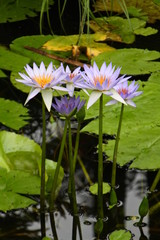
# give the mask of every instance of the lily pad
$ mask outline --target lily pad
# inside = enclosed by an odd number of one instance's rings
[[[99,68],[105,60],[108,65],[111,61],[113,65],[114,65],[122,67],[121,72],[122,74],[133,75],[149,74],[160,70],[160,62],[155,60],[157,60],[160,58],[160,52],[156,51],[150,51],[146,49],[141,49],[131,48],[127,49],[123,48],[125,49],[119,49],[115,51],[102,53],[92,59],[92,64],[95,60]]]
[[[93,184],[95,185],[90,186],[89,190],[90,190],[91,193],[95,195],[98,195],[98,183]],[[111,188],[109,184],[105,182],[103,182],[103,194],[106,194],[110,192]]]
[[[4,125],[15,130],[18,130],[28,124],[28,120],[30,119],[28,112],[28,109],[22,106],[22,104],[16,103],[18,102],[8,100],[1,98],[0,99],[0,122]]]
[[[127,231],[123,229],[119,230],[116,230],[109,235],[109,240],[131,240],[132,238],[131,232]]]
[[[148,82],[142,83],[140,88],[143,92],[143,94],[135,98],[134,102],[135,102],[137,107],[135,108],[129,106],[125,106],[123,117],[121,133],[118,155],[118,164],[122,166],[132,161],[133,161],[129,168],[132,168],[154,170],[160,168],[159,154],[160,138],[160,113],[159,109],[160,101],[159,95],[160,87],[160,76],[158,73],[154,73],[154,75],[150,78]],[[103,132],[112,135],[116,135],[120,113],[120,103],[110,106],[104,106],[104,111]],[[81,130],[91,132],[98,134],[98,120],[96,117],[99,113],[99,102],[96,102],[93,106],[86,111],[86,119],[95,117],[96,118]],[[108,160],[112,160],[115,140],[109,140],[108,143],[103,145],[103,149],[108,156]],[[104,105],[110,98],[108,97],[104,97]],[[84,97],[84,92],[79,93]]]
[[[160,13],[159,15],[160,10],[160,6],[157,4],[158,0],[154,3],[154,1],[148,0],[137,0],[139,1],[131,0],[125,0],[125,5],[126,3],[127,8],[133,7],[133,6],[137,8],[137,9],[141,9],[141,12],[146,13],[148,17],[148,22],[150,23],[154,23],[155,21],[160,19]],[[97,0],[94,5],[95,11],[106,11],[107,8],[107,11],[117,12],[121,14],[124,13],[119,0],[113,0],[115,1],[109,0]]]
[[[33,0],[21,1],[5,0],[1,0],[0,17],[1,15],[0,22],[0,23],[13,22],[23,20],[29,17],[33,17],[37,16],[37,12],[40,12],[41,10],[43,0],[39,0],[31,1]],[[53,0],[50,0],[48,5],[53,4]],[[48,10],[45,7],[44,11]]]
[[[0,71],[0,78],[2,78],[6,77],[6,75],[1,69]]]
[[[95,19],[90,21],[89,23],[89,27],[95,32],[101,34],[106,37],[104,39],[105,41],[110,40],[114,41],[123,42],[129,44],[133,43],[135,40],[135,36],[136,34],[146,36],[157,33],[159,31],[150,27],[145,29],[146,21],[136,18],[130,18],[128,22],[128,20],[118,16],[110,16],[112,17],[95,18]]]

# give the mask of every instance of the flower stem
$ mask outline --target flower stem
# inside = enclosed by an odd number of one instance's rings
[[[102,94],[99,101],[99,138],[98,155],[98,218],[103,218],[103,153],[102,149],[103,133],[103,94]]]
[[[119,120],[119,124],[118,126],[116,138],[115,143],[113,157],[112,173],[111,181],[111,185],[114,189],[116,182],[116,168],[117,158],[118,148],[120,137],[121,128],[123,115],[124,108],[124,104],[122,104],[121,107],[121,111]]]
[[[42,101],[42,127],[43,125],[42,130],[42,152],[41,169],[41,184],[40,199],[40,203],[41,213],[44,213],[45,211],[45,166],[46,150],[46,127],[45,110],[45,105],[43,99]]]
[[[54,209],[54,204],[56,196],[56,190],[58,178],[58,176],[61,164],[63,154],[64,150],[64,149],[66,138],[67,133],[68,119],[66,119],[65,122],[64,131],[62,140],[60,150],[58,159],[56,168],[53,181],[52,186],[50,200],[50,211],[51,213]]]
[[[160,179],[160,169],[159,169],[154,180],[150,189],[151,192],[154,191]]]
[[[73,167],[73,163],[72,148],[72,141],[71,126],[70,121],[69,119],[68,128],[68,136],[69,150],[69,154],[68,152],[69,156],[69,164],[70,168],[69,181],[68,190],[68,194],[71,194],[72,190],[72,186],[74,179]]]
[[[76,161],[78,153],[79,144],[80,134],[81,123],[79,121],[78,124],[76,138],[75,147],[74,151],[73,164],[73,171],[75,172],[76,165]]]

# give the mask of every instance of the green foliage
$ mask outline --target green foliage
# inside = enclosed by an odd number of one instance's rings
[[[36,17],[39,11],[40,13],[43,0],[37,0],[31,1],[33,0],[21,1],[23,0],[19,1],[15,0],[16,1],[10,0],[1,0],[0,17],[1,15],[0,22],[0,23],[13,22],[23,20],[28,18],[29,17]],[[53,0],[49,0],[49,4],[53,4]],[[47,11],[46,7],[45,9],[44,7],[43,11]]]
[[[33,195],[40,195],[40,175],[41,153],[41,149],[39,145],[32,140],[28,139],[28,138],[11,132],[1,131],[0,134],[0,193],[2,197],[0,199],[0,210],[5,211],[18,208],[23,208],[35,203],[37,203],[27,197],[25,197],[18,194]],[[56,168],[56,163],[50,160],[46,159],[46,194],[50,192],[55,170]],[[58,177],[56,192],[57,193],[61,185],[62,180],[64,176],[63,168],[60,168],[60,173]]]
[[[159,73],[154,73],[148,82],[144,82],[140,83],[141,87],[140,88],[143,92],[143,94],[135,98],[134,102],[136,103],[137,107],[135,108],[129,106],[125,106],[124,110],[120,140],[118,154],[117,158],[118,164],[122,166],[128,163],[132,160],[135,160],[131,163],[130,168],[145,169],[152,170],[160,168],[159,154],[160,138],[160,113],[159,109],[160,101],[159,95],[160,89],[160,85],[159,83],[160,77]],[[117,131],[118,123],[120,112],[120,103],[110,106],[104,106],[104,112],[103,131],[108,134],[115,135]],[[96,118],[81,130],[86,131],[92,132],[98,134],[98,118],[97,118],[99,110],[99,104],[97,101],[93,106],[86,111],[86,119]],[[108,160],[112,160],[115,140],[109,140],[108,143],[103,145],[103,149],[108,156]],[[104,97],[104,105],[110,98],[108,97]],[[85,95],[81,90],[81,97]]]
[[[92,187],[91,185],[89,189],[92,194],[97,195],[98,195],[98,183],[93,184]],[[105,182],[103,182],[103,187],[102,185],[103,189],[103,194],[106,194],[110,192],[111,188],[109,184]]]
[[[2,98],[0,98],[0,122],[4,125],[15,130],[18,130],[23,127],[27,124],[29,123],[27,122],[30,118],[28,113],[28,109],[24,107],[20,104],[14,101],[6,100]]]
[[[97,64],[100,67],[104,61],[104,59],[108,65],[110,62],[117,67],[122,67],[121,72],[121,74],[133,75],[150,74],[153,72],[159,71],[160,69],[160,62],[154,60],[158,60],[160,57],[160,52],[156,51],[150,51],[146,49],[141,49],[131,48],[127,49],[120,49],[115,51],[109,52],[105,52],[100,54],[96,57],[92,59],[92,64],[95,60]]]
[[[131,240],[132,238],[132,236],[130,232],[125,230],[116,230],[109,235],[109,240]]]
[[[112,16],[110,17],[96,18],[93,20],[89,22],[89,25],[92,30],[100,35],[104,36],[104,40],[111,40],[115,41],[122,42],[129,44],[133,43],[135,40],[135,35],[141,35],[146,36],[157,33],[159,31],[150,27],[149,28],[145,28],[146,24],[146,21],[136,18],[130,18],[130,21],[121,17],[117,16]]]
[[[149,208],[149,204],[148,199],[145,195],[139,207],[139,214],[141,218],[143,218],[148,214]]]

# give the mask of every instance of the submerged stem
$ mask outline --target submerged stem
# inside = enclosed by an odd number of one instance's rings
[[[114,189],[116,182],[116,168],[117,158],[118,148],[120,137],[121,128],[123,115],[124,108],[124,104],[122,104],[121,107],[121,111],[119,120],[119,124],[118,126],[116,138],[115,143],[113,157],[112,173],[111,181],[111,185]]]
[[[45,166],[46,150],[46,127],[45,110],[45,104],[43,100],[42,101],[42,152],[41,169],[41,185],[40,200],[40,204],[41,212],[45,213]]]
[[[56,168],[53,181],[52,186],[51,192],[50,203],[50,212],[52,212],[54,208],[54,204],[56,196],[56,190],[58,178],[58,176],[61,164],[63,154],[64,150],[64,149],[66,138],[67,133],[68,119],[67,120],[66,118],[65,123],[64,129],[63,136],[60,149],[59,155]]]
[[[99,101],[99,138],[98,155],[98,218],[103,218],[103,153],[102,149],[103,133],[103,94],[102,94]]]
[[[160,179],[160,169],[159,169],[154,180],[150,189],[151,192],[154,191]]]

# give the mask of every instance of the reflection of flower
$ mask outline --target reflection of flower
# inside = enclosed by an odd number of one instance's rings
[[[125,103],[122,97],[115,91],[113,87],[119,82],[123,82],[129,79],[131,77],[125,77],[125,75],[119,77],[120,72],[120,68],[115,69],[115,67],[112,68],[112,63],[110,63],[107,67],[105,62],[104,62],[99,71],[98,67],[94,61],[93,68],[92,66],[88,67],[87,65],[84,65],[84,69],[85,71],[81,73],[84,80],[79,85],[79,87],[93,90],[89,98],[88,104],[87,107],[88,108],[98,100],[102,94],[103,93],[107,95],[111,95],[111,97],[125,104]]]
[[[67,96],[63,96],[65,97],[61,97],[61,98],[59,101],[56,97],[55,100],[55,105],[53,102],[52,106],[58,113],[65,117],[70,117],[74,115],[76,113],[82,108],[85,103],[85,101],[84,100],[80,101],[80,97],[71,97],[67,98]]]
[[[74,93],[74,89],[76,85],[76,81],[77,82],[83,77],[80,74],[80,67],[77,67],[72,73],[71,71],[69,67],[70,66],[66,66],[66,70],[64,70],[66,74],[65,79],[63,82],[66,84],[66,88],[68,89],[68,92],[71,97],[73,97]]]
[[[125,101],[128,105],[130,105],[134,107],[136,107],[135,103],[131,100],[133,98],[140,95],[141,93],[142,95],[142,91],[137,91],[139,87],[139,85],[134,83],[136,82],[134,81],[132,81],[132,82],[129,86],[127,80],[126,82],[117,84],[114,88],[120,95]],[[117,103],[117,101],[116,100],[112,100],[110,101],[105,105],[109,105]]]
[[[28,86],[31,86],[32,88],[26,100],[25,104],[31,99],[36,96],[39,92],[41,92],[44,102],[48,110],[49,111],[50,111],[52,100],[52,94],[53,90],[51,89],[66,91],[68,91],[64,88],[56,85],[61,84],[61,80],[63,79],[64,75],[62,72],[62,66],[56,69],[54,68],[51,62],[46,70],[45,66],[43,62],[41,62],[39,69],[35,63],[33,63],[33,69],[28,65],[26,65],[25,69],[28,75],[27,77],[27,75],[23,73],[19,73],[19,75],[23,78],[21,79],[15,79],[18,81]]]

